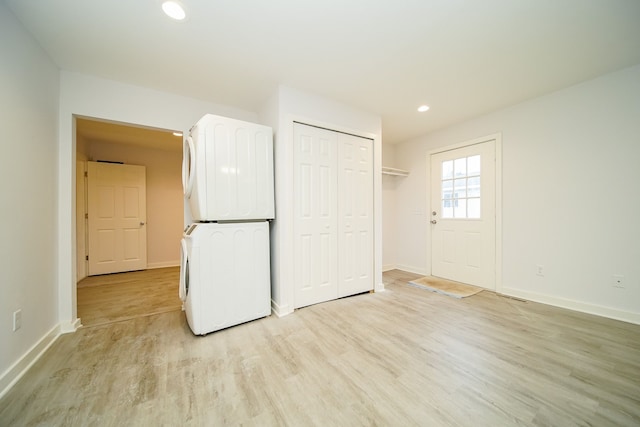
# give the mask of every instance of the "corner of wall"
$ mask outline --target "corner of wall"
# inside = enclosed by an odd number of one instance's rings
[[[2,398],[43,355],[59,337],[63,332],[61,325],[57,325],[42,337],[22,356],[0,376],[0,398]]]

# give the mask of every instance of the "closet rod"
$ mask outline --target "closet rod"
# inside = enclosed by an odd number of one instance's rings
[[[352,136],[361,138],[366,139],[370,139],[368,140],[375,141],[371,138],[368,138],[361,135],[358,135],[350,133],[328,128],[316,125],[312,125],[310,124],[297,121],[294,120],[293,123],[295,123],[307,126],[321,129],[334,132]]]

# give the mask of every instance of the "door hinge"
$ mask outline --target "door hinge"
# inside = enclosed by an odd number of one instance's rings
[[[89,259],[89,257],[87,254],[85,258],[88,262]]]
[[[84,171],[84,177],[88,177],[88,171]]]
[[[88,219],[88,213],[85,213],[84,215],[85,219]]]

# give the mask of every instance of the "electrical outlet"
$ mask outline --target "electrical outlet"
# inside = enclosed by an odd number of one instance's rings
[[[544,276],[544,267],[541,265],[536,265],[536,275],[540,276]]]
[[[624,276],[619,274],[614,274],[612,277],[612,286],[615,287],[620,288],[624,288]]]
[[[20,329],[22,321],[21,316],[21,309],[17,309],[13,314],[13,330],[14,332]]]

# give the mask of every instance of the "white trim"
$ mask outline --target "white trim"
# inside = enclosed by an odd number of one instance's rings
[[[502,247],[502,213],[503,209],[502,200],[502,133],[498,133],[491,135],[495,140],[495,225],[495,280],[496,284],[495,288],[496,292],[502,292],[503,288],[502,265],[503,256]]]
[[[431,270],[426,270],[420,267],[405,265],[400,264],[395,266],[395,268],[399,270],[415,274],[420,274],[418,275],[426,276],[430,274],[431,273],[427,272]]]
[[[397,268],[395,264],[387,264],[382,266],[382,272],[385,272],[393,270]]]
[[[289,308],[291,306],[287,305],[281,307],[273,300],[271,300],[271,309],[273,314],[280,318],[289,314],[293,313],[293,310]]]
[[[4,396],[40,358],[57,339],[61,334],[61,330],[60,325],[56,325],[30,348],[30,349],[0,376],[0,399]]]
[[[75,321],[71,322],[64,322],[60,323],[59,328],[60,326],[60,333],[63,334],[76,332],[81,326],[82,328],[81,319],[76,317]]]
[[[176,267],[180,266],[180,260],[176,260],[174,261],[168,261],[162,262],[148,263],[147,265],[147,269],[155,269],[172,267]]]
[[[502,293],[503,295],[521,298],[530,301],[549,305],[589,314],[626,322],[640,325],[640,313],[630,312],[608,307],[547,295],[513,288],[505,287]]]
[[[431,197],[429,197],[431,186],[431,156],[436,154],[486,142],[493,140],[495,141],[495,291],[499,293],[503,292],[502,271],[502,163],[502,133],[496,133],[489,135],[431,150],[427,153],[426,160],[426,187],[428,190],[425,195],[426,199],[427,212],[431,212]],[[432,236],[431,227],[426,227],[427,231],[427,251],[426,270],[425,275],[430,275],[432,270],[431,255],[431,242]],[[403,269],[402,267],[398,266],[398,268]]]

